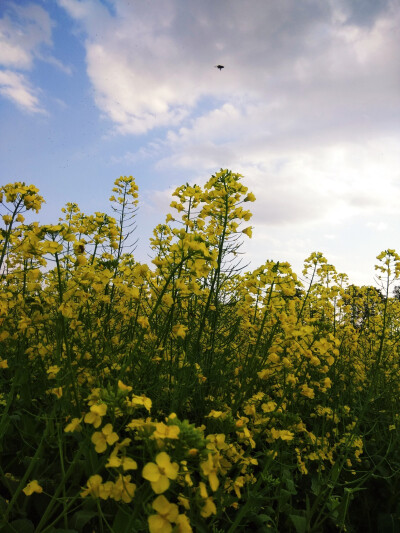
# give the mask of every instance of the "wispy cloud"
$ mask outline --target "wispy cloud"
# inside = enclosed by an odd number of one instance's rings
[[[40,89],[34,86],[30,80],[28,72],[32,70],[36,60],[46,61],[67,74],[71,74],[71,68],[65,65],[52,55],[49,51],[52,46],[52,35],[53,23],[47,11],[39,5],[32,3],[24,5],[9,1],[3,5],[4,16],[0,20],[0,69],[0,76],[1,84],[0,93],[24,110],[35,113],[44,113],[44,108],[39,99]],[[24,71],[23,75],[20,71]]]
[[[0,94],[11,101],[23,110],[33,113],[47,113],[40,104],[39,98],[38,96],[39,90],[32,87],[25,75],[8,70],[0,70]]]
[[[0,21],[0,63],[8,68],[25,69],[31,69],[35,56],[44,45],[51,45],[51,29],[52,25],[48,13],[39,5],[30,4],[22,6],[15,3],[7,2],[4,16]]]

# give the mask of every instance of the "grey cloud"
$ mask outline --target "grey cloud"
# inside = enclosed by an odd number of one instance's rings
[[[368,27],[355,24],[355,16],[361,17],[362,9],[354,7],[357,2],[348,1],[339,3],[322,0],[286,0],[276,1],[255,0],[250,3],[229,0],[196,2],[188,0],[157,3],[114,1],[112,14],[103,4],[86,1],[58,0],[86,31],[88,72],[93,84],[97,106],[112,120],[120,133],[142,133],[158,127],[190,125],[191,115],[200,112],[204,101],[217,107],[221,101],[229,101],[246,109],[281,102],[281,108],[263,115],[264,119],[273,121],[265,126],[278,134],[301,136],[306,129],[307,134],[351,125],[361,131],[370,126],[376,128],[378,119],[382,127],[396,128],[399,112],[400,62],[395,48],[400,22],[391,2],[381,2],[376,10],[369,1],[364,5],[371,23]],[[212,68],[218,61],[227,67],[221,73]],[[340,5],[342,16],[336,15]]]
[[[98,2],[59,0],[86,33],[88,73],[93,85],[97,105],[119,132],[141,134],[158,128],[160,152],[154,154],[155,168],[164,171],[174,168],[194,173],[202,169],[208,172],[224,166],[241,172],[253,180],[261,208],[255,208],[256,218],[268,225],[306,224],[327,219],[344,219],[353,213],[382,208],[382,193],[373,186],[376,179],[363,161],[387,172],[384,181],[392,177],[396,151],[390,146],[388,157],[380,159],[372,150],[386,150],[387,139],[398,139],[400,111],[400,63],[397,43],[400,26],[400,10],[395,9],[397,1],[366,2],[326,0],[253,0],[250,4],[238,0],[168,1],[158,3],[114,1],[112,13]],[[212,67],[218,62],[226,66],[222,73]]]
[[[364,191],[359,191],[356,193],[346,195],[343,199],[351,205],[355,207],[364,208],[368,209],[369,208],[375,208],[379,205],[383,205],[384,203],[382,198],[378,198],[374,195]]]
[[[352,24],[366,26],[371,26],[380,14],[386,12],[390,9],[395,9],[397,3],[397,8],[399,8],[398,2],[391,0],[358,0],[357,0],[343,2],[347,12],[347,23]]]

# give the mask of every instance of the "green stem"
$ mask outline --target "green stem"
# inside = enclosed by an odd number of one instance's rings
[[[28,467],[17,488],[13,495],[11,500],[3,517],[2,522],[7,525],[8,518],[11,513],[13,507],[18,497],[27,483],[27,481],[37,462],[41,454],[44,443],[47,438],[49,428],[49,424],[46,422],[46,427],[38,447],[35,453],[30,462]]]

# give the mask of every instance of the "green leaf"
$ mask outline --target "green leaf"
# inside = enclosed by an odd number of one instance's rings
[[[96,512],[92,510],[78,510],[72,517],[70,522],[73,527],[80,532],[82,532],[85,525],[92,519],[97,516],[97,512]]]
[[[291,519],[296,530],[296,533],[305,533],[306,531],[306,519],[304,516],[296,515],[289,515]]]
[[[332,468],[331,471],[331,478],[333,481],[333,483],[336,483],[341,471],[341,466],[340,468],[339,463],[335,463]]]
[[[295,487],[295,483],[293,480],[292,474],[289,470],[285,469],[282,476],[285,482],[287,490],[288,490],[290,494],[294,495],[298,493]]]
[[[250,514],[248,517],[248,522],[258,527],[262,527],[271,522],[273,522],[270,516],[269,516],[265,514]]]
[[[311,490],[313,494],[318,496],[320,494],[321,490],[321,484],[319,480],[316,476],[313,476],[311,482]]]
[[[282,488],[279,493],[279,502],[281,506],[289,501],[293,493],[287,490]]]

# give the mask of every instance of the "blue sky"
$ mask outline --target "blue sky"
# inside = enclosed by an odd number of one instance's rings
[[[243,173],[245,183],[258,197],[253,207],[253,239],[244,245],[254,269],[267,259],[288,260],[299,274],[304,260],[312,251],[322,251],[338,271],[348,273],[351,283],[373,284],[375,257],[382,249],[393,248],[400,252],[400,63],[400,0],[391,0],[207,0],[46,0],[26,1],[0,0],[0,183],[20,180],[37,185],[47,202],[39,216],[42,223],[55,221],[67,201],[76,201],[84,212],[106,211],[113,180],[121,175],[135,175],[141,197],[138,218],[138,260],[146,260],[151,229],[165,218],[173,189],[186,181],[202,184],[220,167]],[[226,65],[221,72],[213,66],[217,64]]]

